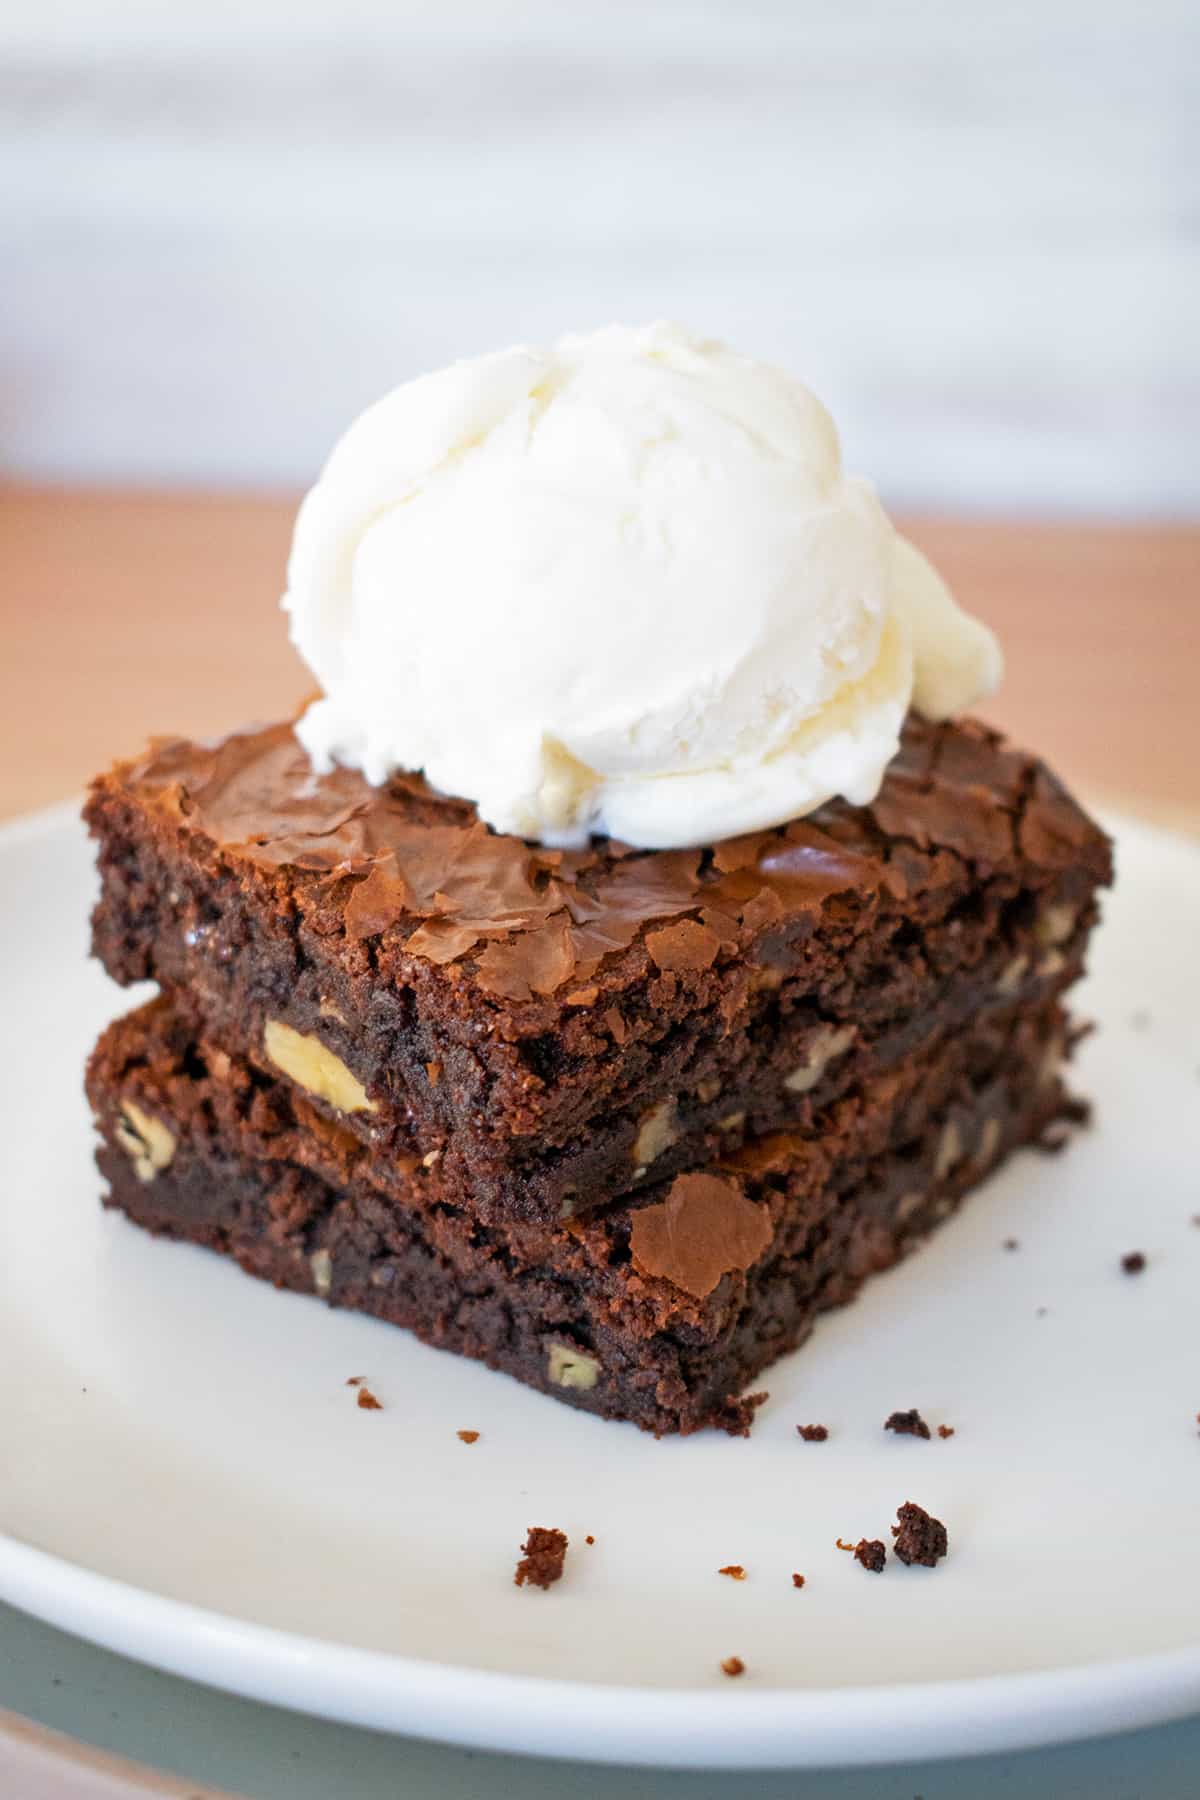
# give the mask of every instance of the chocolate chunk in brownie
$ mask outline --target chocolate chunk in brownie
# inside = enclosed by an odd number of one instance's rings
[[[898,1525],[892,1527],[895,1554],[905,1565],[920,1564],[931,1568],[948,1553],[948,1538],[945,1526],[920,1506],[911,1502],[905,1502],[897,1510]]]
[[[530,1527],[522,1549],[523,1553],[516,1566],[514,1581],[517,1586],[532,1585],[546,1590],[562,1577],[568,1542],[567,1535],[555,1528]]]
[[[885,1421],[884,1428],[898,1435],[910,1435],[929,1440],[931,1435],[929,1427],[916,1408],[893,1411]]]

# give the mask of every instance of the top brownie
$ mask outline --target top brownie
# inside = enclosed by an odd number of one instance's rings
[[[912,718],[877,800],[863,809],[834,801],[806,819],[699,850],[642,852],[606,839],[583,851],[554,851],[490,832],[468,803],[433,792],[419,776],[400,774],[378,789],[346,768],[318,777],[287,722],[205,744],[164,740],[95,781],[85,813],[100,846],[101,897],[94,916],[94,949],[120,982],[156,978],[214,1039],[299,1083],[320,1106],[371,1141],[443,1161],[442,1174],[483,1217],[550,1218],[588,1209],[770,1129],[803,1129],[828,1101],[988,1007],[1000,1013],[1036,1007],[1079,975],[1099,885],[1110,879],[1110,845],[1044,765],[971,720],[933,726]]]

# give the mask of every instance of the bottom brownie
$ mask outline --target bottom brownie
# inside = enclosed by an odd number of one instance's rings
[[[1037,1139],[1068,1107],[1060,1077],[1066,1022],[1054,1003],[1004,1022],[988,1021],[830,1106],[811,1135],[759,1139],[703,1171],[680,1175],[595,1218],[561,1224],[484,1225],[439,1195],[436,1167],[373,1169],[369,1150],[313,1110],[287,1086],[189,1037],[166,1001],[155,1001],[107,1029],[92,1058],[87,1083],[104,1142],[97,1158],[110,1186],[105,1200],[151,1231],[232,1254],[247,1272],[403,1326],[435,1345],[468,1355],[575,1405],[661,1433],[717,1425],[744,1430],[749,1410],[736,1397],[769,1363],[804,1340],[821,1310],[851,1299],[868,1274],[891,1265],[1016,1146]]]

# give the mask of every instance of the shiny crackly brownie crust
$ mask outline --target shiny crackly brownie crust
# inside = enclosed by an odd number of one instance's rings
[[[252,1274],[409,1328],[430,1343],[470,1356],[574,1405],[660,1433],[717,1425],[744,1431],[748,1412],[737,1396],[768,1364],[806,1339],[820,1311],[853,1298],[866,1276],[895,1262],[1017,1145],[1039,1139],[1070,1110],[1060,1079],[1066,1019],[1054,1001],[1001,1022],[985,1019],[825,1108],[812,1135],[778,1134],[746,1147],[703,1171],[679,1175],[588,1219],[482,1225],[447,1188],[436,1164],[399,1167],[248,1062],[192,1038],[188,1022],[161,998],[109,1027],[92,1056],[87,1083],[103,1141],[98,1160],[109,1185],[106,1202],[150,1230],[227,1252]]]
[[[808,819],[702,850],[638,853],[604,840],[585,853],[549,851],[489,832],[466,803],[437,795],[411,775],[374,789],[348,769],[317,778],[286,723],[209,746],[167,741],[95,782],[86,814],[99,843],[102,892],[94,917],[94,948],[118,981],[159,980],[200,1032],[301,1085],[328,1116],[395,1157],[437,1157],[457,1199],[485,1219],[551,1219],[585,1211],[777,1129],[807,1132],[828,1103],[986,1011],[1041,1007],[1080,975],[1098,887],[1110,878],[1109,843],[1043,765],[972,721],[933,727],[913,718],[876,802],[864,809],[833,802]]]

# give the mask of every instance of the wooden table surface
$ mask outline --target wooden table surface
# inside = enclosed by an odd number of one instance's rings
[[[78,793],[89,774],[156,731],[206,735],[248,720],[280,717],[315,685],[291,650],[278,608],[295,499],[0,489],[0,818]],[[1138,527],[918,520],[905,526],[934,559],[960,598],[998,630],[1007,655],[1008,678],[985,714],[1043,753],[1084,795],[1200,834],[1200,527]]]

